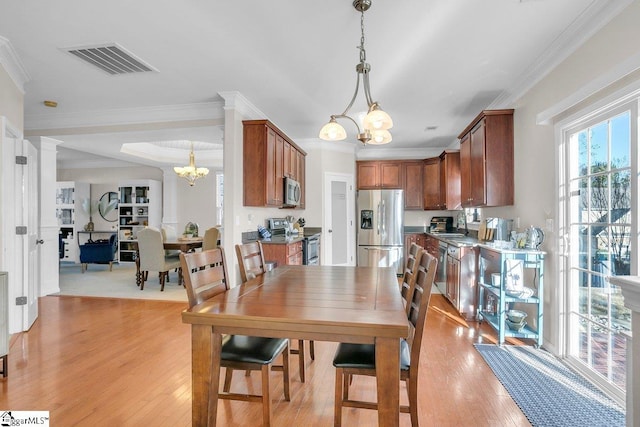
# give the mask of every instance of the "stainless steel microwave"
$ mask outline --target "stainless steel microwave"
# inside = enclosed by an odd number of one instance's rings
[[[300,182],[290,178],[285,178],[284,197],[284,204],[288,206],[297,206],[300,204],[301,192]]]

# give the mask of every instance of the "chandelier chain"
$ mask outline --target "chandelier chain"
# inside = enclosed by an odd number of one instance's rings
[[[364,10],[362,10],[361,13],[361,37],[359,49],[360,49],[360,62],[364,65],[366,62],[366,53],[364,45],[365,43],[364,22]]]

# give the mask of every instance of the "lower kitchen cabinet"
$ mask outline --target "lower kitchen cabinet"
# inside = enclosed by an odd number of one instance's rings
[[[280,265],[303,265],[302,240],[289,243],[278,243],[262,242],[263,252],[265,261],[276,261]]]
[[[545,252],[534,250],[512,249],[498,249],[486,246],[480,246],[478,283],[479,289],[479,320],[487,322],[498,333],[498,344],[502,345],[507,337],[534,339],[538,348],[543,342],[543,302],[544,262]],[[508,325],[507,312],[512,309],[527,312],[526,323],[522,328],[514,328]]]

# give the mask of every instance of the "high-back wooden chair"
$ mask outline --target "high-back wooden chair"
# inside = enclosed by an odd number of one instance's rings
[[[235,248],[238,260],[242,283],[244,283],[266,272],[264,256],[262,249],[262,245],[259,241],[243,244],[236,244]],[[291,348],[289,353],[298,355],[299,359],[299,368],[300,380],[304,383],[306,379],[305,374],[305,363],[306,353],[303,339],[298,341],[298,349]],[[311,360],[315,360],[315,353],[314,342],[310,340],[309,345]]]
[[[425,251],[416,267],[417,276],[413,293],[409,301],[408,319],[410,324],[410,334],[408,338],[400,342],[400,378],[405,381],[409,400],[409,406],[401,405],[399,410],[404,413],[410,413],[412,427],[419,426],[417,407],[417,390],[418,370],[420,362],[420,353],[429,302],[437,265],[437,259]],[[340,343],[334,357],[333,363],[336,368],[334,426],[342,426],[342,406],[377,410],[377,403],[358,401],[349,399],[350,378],[355,375],[376,376],[375,355],[375,344],[360,344]]]
[[[274,360],[281,354],[283,358],[283,366],[284,396],[286,401],[290,401],[289,386],[289,339],[230,335],[223,340],[220,365],[226,369],[223,391],[219,393],[219,398],[232,400],[261,402],[263,406],[263,426],[271,426],[272,418],[269,377]],[[229,286],[224,252],[222,247],[201,252],[181,253],[180,258],[190,308],[228,290]],[[262,395],[230,392],[233,369],[262,371]],[[273,366],[274,371],[279,367]]]
[[[235,247],[238,260],[242,284],[253,278],[262,274],[266,271],[265,262],[261,242],[256,241],[244,244],[236,244]]]
[[[400,289],[402,297],[405,302],[405,306],[408,314],[411,306],[406,302],[411,299],[417,277],[416,270],[422,256],[424,249],[419,245],[415,243],[412,243],[408,252]]]

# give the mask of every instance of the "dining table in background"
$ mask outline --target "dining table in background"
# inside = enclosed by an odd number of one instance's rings
[[[391,427],[399,425],[400,339],[408,336],[409,328],[394,268],[329,266],[292,266],[286,265],[261,275],[182,312],[183,323],[191,324],[192,334],[192,426],[216,426],[220,371],[221,334],[231,334],[324,341],[375,344],[379,426]]]
[[[203,243],[203,238],[188,238],[183,239],[179,238],[175,240],[168,240],[163,242],[163,246],[165,250],[179,250],[182,252],[189,252],[202,247]],[[137,241],[133,241],[136,254],[135,258],[136,270],[136,285],[140,286],[142,282],[141,272],[140,269],[139,250],[137,245]]]

